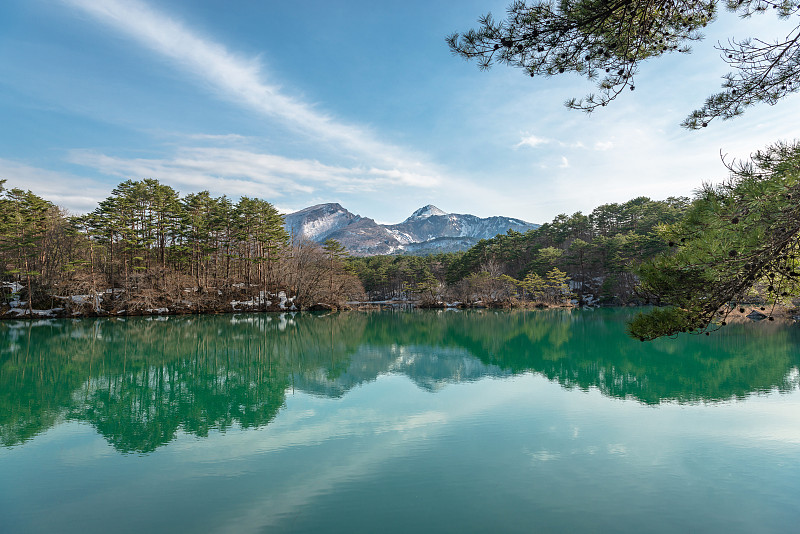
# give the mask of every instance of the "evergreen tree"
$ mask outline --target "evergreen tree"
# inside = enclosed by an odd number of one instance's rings
[[[0,202],[0,228],[3,232],[0,236],[0,246],[7,263],[5,274],[14,276],[18,282],[24,282],[27,292],[27,303],[29,314],[33,313],[34,288],[33,279],[40,276],[44,259],[40,245],[47,231],[47,213],[55,208],[53,204],[32,193],[16,188],[4,191],[3,180],[0,184],[0,193],[4,193],[4,197]]]
[[[489,14],[479,18],[479,28],[448,36],[447,42],[453,52],[467,59],[475,59],[483,70],[496,63],[518,67],[532,77],[574,72],[596,81],[599,93],[567,101],[567,107],[589,111],[606,105],[627,89],[635,90],[635,77],[643,61],[673,52],[690,53],[689,43],[700,40],[702,29],[716,18],[719,0],[516,0],[509,6],[507,19],[498,22]],[[710,96],[702,106],[687,117],[682,126],[692,129],[704,128],[714,118],[728,119],[741,114],[745,108],[760,102],[771,104],[800,89],[800,27],[796,26],[783,42],[770,43],[757,39],[734,40],[716,46],[732,71],[726,75],[721,92]],[[800,7],[795,0],[726,0],[725,7],[745,18],[770,11],[783,19],[797,20]]]
[[[347,254],[346,248],[339,242],[333,239],[327,239],[323,244],[322,248],[328,260],[329,266],[328,271],[329,291],[332,296],[334,293],[334,276],[336,271],[336,267],[341,264],[342,260],[346,258]]]
[[[210,257],[216,250],[216,244],[213,238],[213,230],[214,220],[212,216],[215,202],[208,191],[203,191],[199,193],[186,195],[182,201],[184,217],[183,223],[184,249],[188,255],[188,260],[190,268],[189,274],[194,278],[197,287],[201,288],[208,285],[208,266]]]
[[[144,179],[148,204],[148,233],[151,234],[156,253],[156,258],[162,269],[166,269],[167,261],[167,249],[174,244],[180,227],[180,220],[183,215],[178,193],[171,187],[161,184],[156,179]]]
[[[656,257],[639,268],[643,289],[674,307],[642,315],[630,324],[630,335],[643,340],[684,332],[706,332],[724,323],[730,313],[745,313],[744,303],[752,291],[761,289],[770,306],[800,294],[800,202],[800,144],[778,144],[756,153],[750,161],[731,168],[731,178],[719,186],[705,185],[684,219],[661,230],[675,252]]]
[[[568,274],[556,268],[552,268],[547,274],[544,280],[544,292],[550,302],[555,303],[564,302],[570,300],[573,296],[571,292],[569,283],[570,279]]]

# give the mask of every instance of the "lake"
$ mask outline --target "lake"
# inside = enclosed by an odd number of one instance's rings
[[[686,335],[645,344],[625,337],[625,323],[634,311],[604,310],[351,312],[336,314],[256,314],[1,322],[0,335],[0,532],[171,532],[745,532],[789,532],[800,522],[800,327],[770,323],[732,324],[709,336]]]

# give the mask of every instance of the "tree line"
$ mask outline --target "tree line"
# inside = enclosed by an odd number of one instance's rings
[[[558,304],[574,298],[581,302],[624,304],[636,298],[633,266],[667,249],[667,243],[653,231],[658,225],[676,222],[690,203],[685,197],[654,201],[642,196],[621,204],[604,204],[588,214],[558,215],[554,220],[524,234],[512,231],[479,242],[466,252],[436,254],[428,256],[378,256],[352,259],[334,240],[320,245],[287,234],[282,215],[266,200],[244,196],[236,202],[225,196],[215,197],[206,191],[184,195],[154,179],[122,181],[91,213],[71,217],[62,209],[29,191],[0,187],[0,260],[3,264],[3,301],[28,310],[62,308],[81,313],[134,313],[161,310],[192,312],[223,311],[235,302],[243,309],[269,309],[280,303],[302,309],[318,303],[339,306],[352,299],[382,300],[402,297],[433,305],[444,301],[506,303],[512,300]]]
[[[553,220],[523,234],[512,230],[491,239],[481,240],[466,252],[437,254],[425,257],[405,256],[380,256],[350,259],[353,270],[358,274],[368,295],[374,299],[417,298],[430,303],[443,300],[492,303],[513,301],[558,304],[573,299],[580,303],[625,304],[644,300],[637,290],[636,267],[646,260],[669,250],[668,241],[656,231],[659,226],[673,224],[680,220],[691,203],[687,197],[671,197],[661,202],[640,196],[627,202],[605,204],[586,214],[558,215]]]
[[[5,188],[0,181],[0,260],[3,266],[3,303],[26,306],[27,310],[60,308],[79,313],[135,313],[159,310],[194,312],[230,310],[236,303],[247,310],[294,306],[298,309],[321,303],[339,307],[351,298],[361,298],[361,284],[346,268],[341,248],[334,243],[322,245],[291,237],[284,228],[283,216],[266,200],[244,196],[235,202],[226,196],[214,197],[207,191],[183,195],[154,179],[121,182],[91,213],[70,217],[65,211],[29,191]]]
[[[661,233],[671,252],[657,256],[644,263],[639,270],[642,292],[656,296],[671,307],[652,311],[637,318],[629,327],[629,333],[638,339],[647,340],[683,332],[707,333],[724,325],[734,316],[755,312],[754,318],[773,320],[777,308],[795,309],[800,300],[800,212],[800,143],[776,143],[756,153],[748,160],[729,164],[730,177],[719,185],[707,184],[700,190],[686,215],[675,224],[663,228]],[[751,304],[757,304],[760,310],[752,310]]]

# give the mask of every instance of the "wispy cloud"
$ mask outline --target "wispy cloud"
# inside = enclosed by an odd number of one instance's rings
[[[545,138],[541,138],[534,135],[525,135],[513,148],[520,148],[524,146],[535,148],[538,146],[550,143],[550,140]]]
[[[306,104],[283,94],[279,86],[265,82],[266,75],[257,60],[241,58],[230,52],[222,45],[193,33],[178,21],[136,0],[63,0],[68,4],[80,9],[89,14],[99,21],[120,31],[157,53],[173,60],[183,68],[191,72],[237,103],[244,104],[265,114],[283,119],[292,125],[327,137],[353,140],[362,134],[356,128],[335,124],[330,118],[319,113]]]
[[[188,139],[198,141],[206,141],[218,143],[240,143],[247,140],[248,137],[237,134],[188,134],[190,135],[182,136]]]
[[[70,212],[83,213],[95,208],[98,202],[107,196],[109,190],[107,186],[98,182],[67,173],[58,172],[39,168],[15,161],[0,158],[0,178],[8,180],[4,187],[9,189],[14,188],[29,190],[59,206],[67,208]]]
[[[567,142],[556,139],[545,138],[532,135],[525,134],[521,139],[514,147],[516,149],[523,147],[527,147],[534,148],[550,144],[563,148],[578,149],[587,149],[587,145],[583,142],[579,140],[570,142]],[[610,150],[615,145],[610,141],[597,141],[592,146],[594,150],[603,151]]]
[[[606,151],[611,149],[614,147],[614,143],[610,141],[599,141],[594,144],[594,149],[600,151]]]
[[[122,158],[85,150],[77,150],[70,153],[69,162],[92,168],[104,174],[125,179],[129,177],[156,177],[163,182],[180,188],[205,189],[215,192],[224,192],[231,195],[253,195],[274,198],[297,193],[309,194],[321,187],[334,192],[372,191],[383,187],[398,186],[433,187],[426,175],[408,171],[379,169],[372,167],[348,167],[328,165],[315,160],[292,159],[281,156],[234,148],[208,147],[183,147],[172,156],[163,158]]]
[[[137,0],[61,0],[66,3],[90,15],[98,21],[130,37],[141,45],[170,60],[212,88],[225,99],[279,121],[316,141],[321,141],[347,149],[358,159],[402,174],[425,175],[424,182],[433,183],[441,180],[440,172],[419,161],[423,159],[400,148],[378,140],[375,135],[364,128],[339,121],[295,97],[287,95],[276,82],[269,80],[269,75],[256,59],[240,57],[213,40],[199,35],[186,27],[180,22]]]
[[[561,158],[561,163],[559,164],[559,168],[569,168],[570,166],[570,164],[567,158],[563,156]]]

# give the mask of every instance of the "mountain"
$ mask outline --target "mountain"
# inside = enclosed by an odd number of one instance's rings
[[[285,216],[285,227],[296,239],[301,237],[321,243],[328,239],[335,239],[345,246],[350,253],[357,256],[365,256],[396,253],[425,254],[466,250],[482,239],[491,238],[500,233],[505,233],[510,229],[523,233],[540,225],[512,218],[499,216],[482,218],[473,215],[447,213],[433,205],[427,205],[417,210],[402,223],[391,225],[378,224],[372,219],[353,214],[337,203],[329,203],[309,207]]]
[[[328,203],[309,207],[285,216],[285,226],[288,232],[295,236],[301,236],[319,242],[325,241],[330,234],[346,226],[359,222],[363,218],[350,212],[337,203]]]

